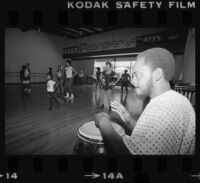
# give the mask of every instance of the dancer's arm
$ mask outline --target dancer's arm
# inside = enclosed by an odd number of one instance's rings
[[[115,73],[115,77],[118,79],[112,84],[115,85],[116,85],[121,78],[120,78],[118,74]]]
[[[72,75],[73,79],[77,74],[77,71],[73,68],[73,77]]]

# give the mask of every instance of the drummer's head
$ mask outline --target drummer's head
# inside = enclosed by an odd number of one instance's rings
[[[106,62],[106,70],[110,70],[112,68],[112,64],[110,62]]]
[[[154,95],[159,89],[159,91],[167,87],[174,74],[175,69],[174,58],[172,54],[172,53],[165,49],[161,48],[153,48],[145,51],[139,54],[136,62],[133,69],[133,85],[134,83],[136,93],[139,95],[154,97]]]

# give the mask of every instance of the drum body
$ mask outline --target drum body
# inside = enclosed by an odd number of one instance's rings
[[[95,122],[93,120],[82,125],[78,130],[77,134],[76,141],[73,151],[74,154],[91,154],[95,155],[102,154],[106,154],[107,152],[107,151],[104,145],[103,139],[101,135],[100,130],[95,126]],[[125,134],[125,132],[123,128],[119,125],[115,123],[112,123],[113,126],[116,131],[121,135]]]

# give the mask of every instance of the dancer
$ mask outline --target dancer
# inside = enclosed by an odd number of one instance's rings
[[[71,64],[71,59],[68,59],[66,62],[65,70],[64,74],[65,82],[65,91],[66,95],[65,98],[70,98],[68,99],[73,100],[74,98],[73,90],[72,89],[74,78],[77,73],[77,72],[73,67]]]
[[[125,86],[126,94],[128,94],[128,86],[131,78],[129,74],[128,73],[127,74],[128,70],[124,70],[124,72],[121,77],[121,92],[123,95],[123,89]]]
[[[84,84],[85,80],[84,82],[85,75],[83,71],[83,69],[81,69],[79,74],[78,75],[78,79],[79,77],[80,84]]]
[[[58,88],[58,92],[63,93],[64,93],[63,84],[63,78],[62,67],[63,66],[59,65],[56,73],[57,81]]]
[[[52,67],[49,67],[49,71],[48,71],[47,75],[50,75],[53,80],[53,74]]]
[[[100,79],[101,71],[100,67],[96,67],[96,90],[99,85],[99,88],[101,88],[101,80]]]
[[[23,82],[24,86],[24,91],[28,93],[31,93],[30,82],[31,77],[30,64],[28,63],[26,63],[26,66],[24,67],[26,67],[24,71],[24,78]]]
[[[21,88],[24,92],[24,82],[23,84],[24,78],[24,72],[26,68],[25,64],[24,66],[23,64],[20,72],[20,82]]]
[[[50,105],[49,110],[52,110],[53,106],[53,100],[56,102],[57,106],[58,107],[59,107],[59,103],[55,95],[55,92],[57,88],[57,86],[56,82],[52,80],[52,76],[47,74],[47,93],[49,100]]]
[[[100,93],[100,102],[99,106],[100,108],[104,107],[104,112],[105,112],[109,113],[110,109],[110,99],[111,101],[110,96],[111,98],[112,91],[114,87],[120,79],[116,74],[113,70],[112,72],[112,64],[110,62],[106,62],[106,70],[102,72],[103,77],[100,77],[101,81],[103,85]],[[118,79],[114,82],[114,77]]]

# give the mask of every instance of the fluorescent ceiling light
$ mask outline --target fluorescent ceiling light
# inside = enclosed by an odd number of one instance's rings
[[[84,35],[84,32],[80,31],[67,27],[65,29],[69,31],[71,31],[79,34]]]
[[[79,28],[82,30],[90,33],[94,33],[95,32],[91,30],[86,28]]]
[[[93,30],[101,31],[104,29],[96,27],[92,29],[95,29]]]
[[[61,31],[64,33],[68,35],[76,36],[78,35],[67,31]]]

